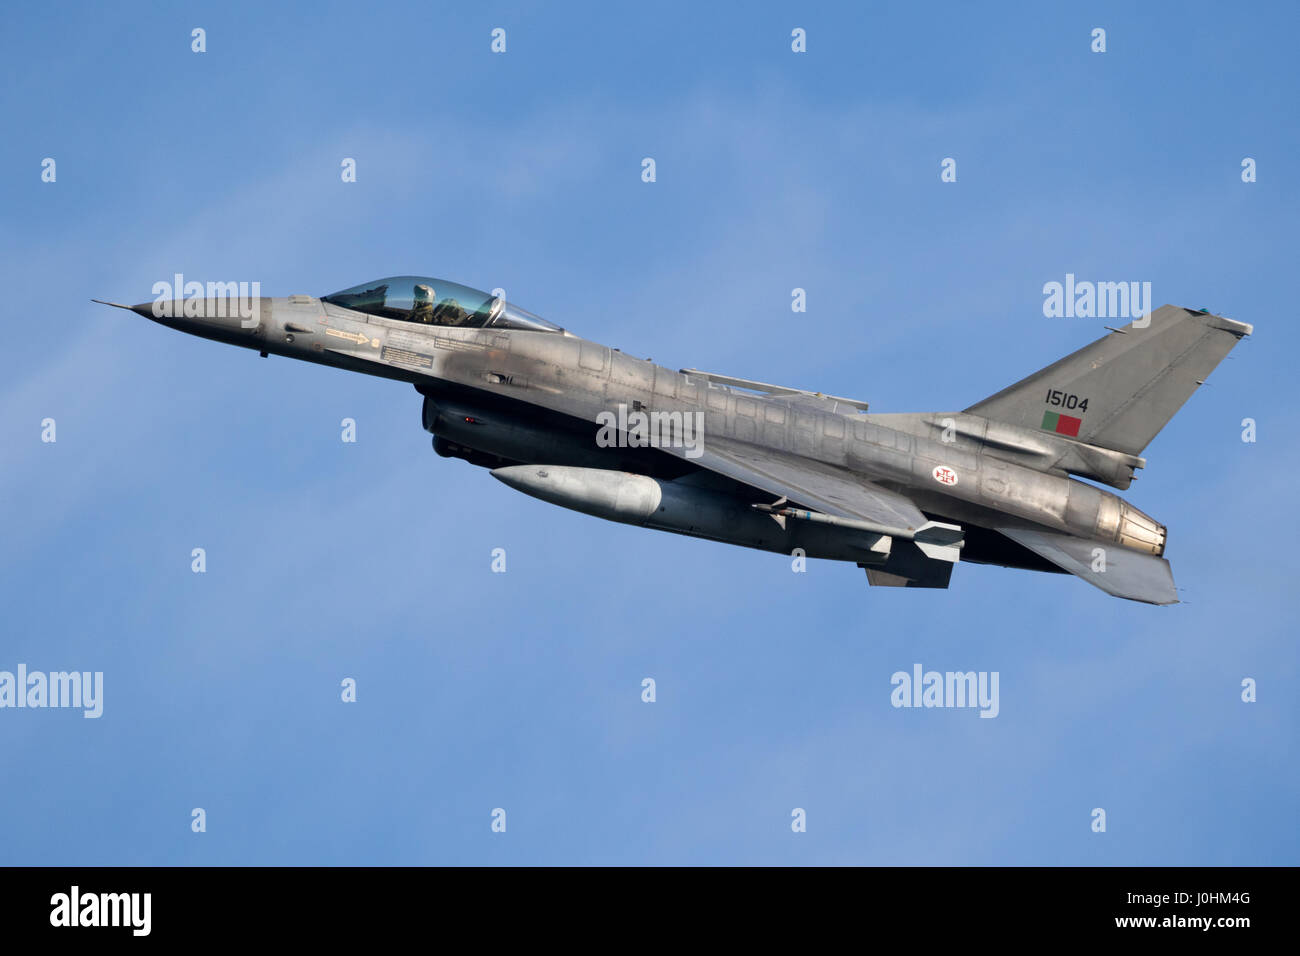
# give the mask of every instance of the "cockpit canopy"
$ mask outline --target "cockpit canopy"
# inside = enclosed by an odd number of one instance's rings
[[[562,331],[558,326],[487,293],[447,281],[429,277],[402,276],[379,279],[321,297],[323,301],[348,309],[386,318],[428,325],[461,328],[511,328],[538,331]]]

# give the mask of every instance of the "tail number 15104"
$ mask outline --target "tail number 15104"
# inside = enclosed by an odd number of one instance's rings
[[[1045,403],[1052,406],[1083,412],[1087,410],[1089,399],[1080,397],[1074,394],[1063,392],[1059,390],[1048,390]]]

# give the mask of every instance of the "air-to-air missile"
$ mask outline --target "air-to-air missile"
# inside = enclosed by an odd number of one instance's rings
[[[601,518],[773,552],[857,563],[873,585],[946,589],[957,560],[1076,575],[1112,595],[1153,604],[1176,603],[1164,526],[1100,484],[1124,491],[1145,462],[1141,452],[1252,326],[1204,311],[1164,305],[962,411],[871,414],[866,402],[691,369],[673,370],[585,339],[495,296],[439,279],[405,276],[371,281],[330,295],[265,298],[234,287],[124,307],[174,329],[229,344],[411,383],[423,397],[423,423],[438,454],[488,468],[501,482],[535,498]]]

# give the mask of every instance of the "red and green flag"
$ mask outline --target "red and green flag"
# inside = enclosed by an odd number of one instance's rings
[[[1048,411],[1044,413],[1041,429],[1072,437],[1077,437],[1082,423],[1081,419]]]

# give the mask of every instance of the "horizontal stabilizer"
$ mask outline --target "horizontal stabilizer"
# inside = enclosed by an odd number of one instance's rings
[[[1150,604],[1163,605],[1179,603],[1169,563],[1163,558],[1130,550],[1117,545],[1053,532],[1018,528],[998,528],[999,532],[1061,568],[1114,596]]]

